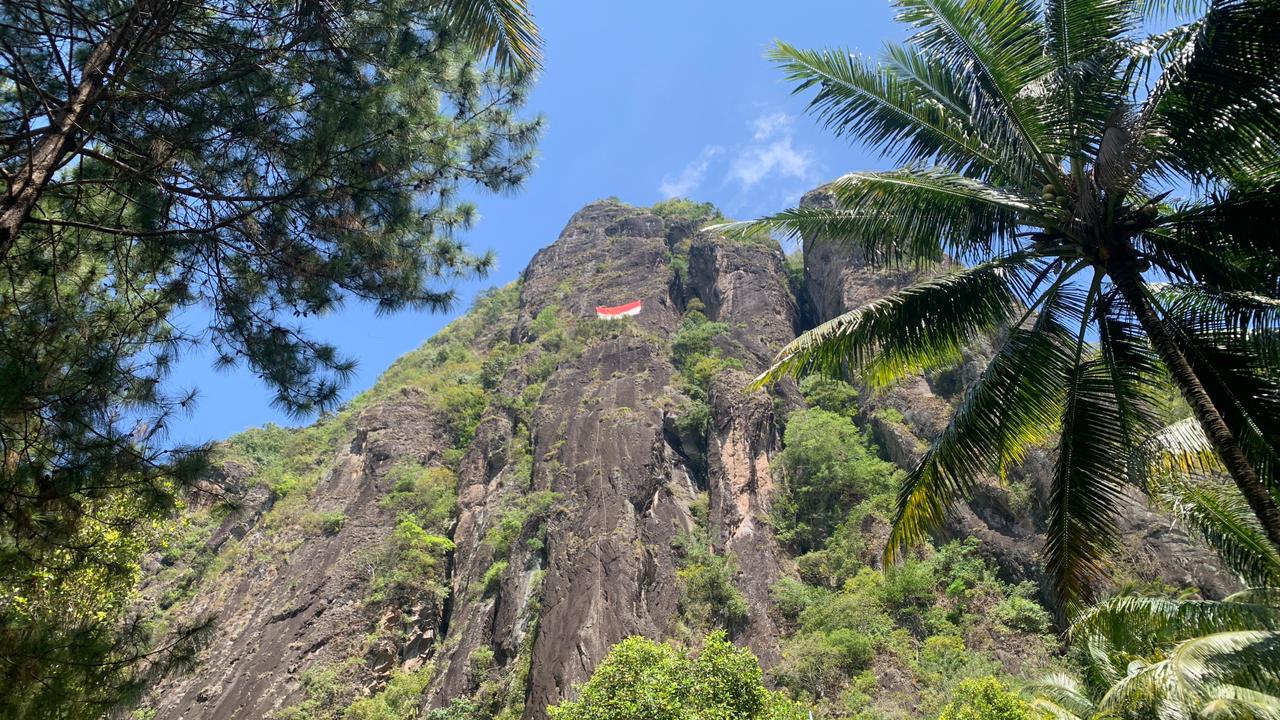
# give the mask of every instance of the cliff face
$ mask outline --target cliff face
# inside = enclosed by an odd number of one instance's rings
[[[722,559],[746,607],[725,625],[769,667],[780,662],[785,623],[771,601],[771,586],[797,572],[768,523],[785,412],[804,403],[791,382],[771,395],[742,389],[799,330],[887,292],[910,278],[863,269],[855,256],[835,246],[805,247],[803,290],[797,293],[777,245],[742,243],[695,231],[706,219],[668,210],[659,213],[606,200],[579,210],[556,241],[536,255],[517,285],[494,293],[428,345],[398,361],[375,387],[340,413],[302,431],[263,430],[230,441],[206,490],[192,504],[187,527],[153,566],[143,596],[174,614],[217,613],[220,628],[195,671],[159,686],[149,702],[157,718],[329,717],[323,709],[347,705],[393,682],[411,688],[425,707],[442,707],[465,695],[509,715],[535,719],[587,678],[612,645],[630,634],[692,639],[699,630],[679,587],[693,537]],[[984,540],[983,550],[1010,580],[1038,579],[1040,503],[1049,462],[1042,453],[1014,478],[1033,492],[1022,504],[994,483],[962,512],[952,531]],[[908,466],[942,425],[964,383],[973,380],[990,348],[975,348],[971,362],[943,376],[914,379],[868,401],[859,418],[895,462]],[[1232,586],[1204,551],[1138,501],[1129,516],[1136,576],[1223,592]],[[640,316],[620,322],[594,320],[594,307],[638,300],[645,304]],[[706,345],[685,353],[691,337]]]

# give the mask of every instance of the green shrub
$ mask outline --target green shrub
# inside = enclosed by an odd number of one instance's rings
[[[563,329],[563,323],[561,319],[561,308],[557,305],[551,305],[546,307],[538,313],[530,324],[529,329],[532,340],[545,339],[554,332]]]
[[[551,720],[803,720],[806,716],[804,709],[781,695],[764,688],[758,660],[747,650],[738,648],[728,642],[723,633],[715,633],[707,637],[700,653],[693,655],[669,645],[638,637],[630,637],[617,644],[580,690],[576,700],[563,702],[548,709]]]
[[[774,583],[771,589],[771,598],[775,606],[784,617],[792,621],[797,620],[802,612],[822,600],[825,594],[822,590],[793,579],[784,577]]]
[[[784,450],[779,454],[775,465],[783,491],[775,503],[771,516],[779,540],[802,552],[821,548],[825,540],[846,518],[850,509],[866,496],[890,492],[900,475],[896,467],[878,457],[868,438],[845,417],[823,409],[803,409],[790,414],[784,434]]]
[[[713,339],[729,331],[728,324],[709,321],[700,310],[689,310],[685,314],[680,327],[671,339],[672,358],[679,367],[689,364],[698,357],[710,355],[714,349],[712,343]]]
[[[665,220],[694,222],[704,224],[724,221],[724,217],[720,210],[712,203],[702,203],[683,198],[673,198],[656,203],[650,208],[652,212]]]
[[[441,601],[449,592],[443,581],[445,556],[454,550],[454,543],[447,537],[430,533],[411,519],[403,518],[398,523],[386,545],[371,583],[369,601],[376,603],[391,603],[406,605],[430,595]]]
[[[496,591],[500,585],[503,574],[507,571],[508,563],[506,560],[498,560],[491,564],[482,577],[481,584],[484,592],[489,593]]]
[[[1016,631],[1039,634],[1047,632],[1051,622],[1051,617],[1044,607],[1032,600],[1025,597],[1014,595],[1003,599],[996,607],[995,612],[996,619],[1005,626]]]
[[[407,519],[424,528],[439,534],[447,532],[456,514],[457,506],[457,478],[452,470],[442,467],[425,467],[406,459],[394,465],[386,474],[391,488],[381,501],[382,506],[396,513],[398,519]]]
[[[394,671],[385,685],[370,697],[360,699],[351,704],[343,716],[343,720],[412,720],[418,716],[417,712],[432,676],[432,665],[427,665],[413,672]]]
[[[539,537],[542,523],[550,516],[559,495],[551,491],[544,490],[531,493],[520,498],[504,510],[486,533],[484,541],[492,547],[495,559],[504,559],[509,556],[515,541],[528,532],[530,539],[543,540]],[[532,533],[534,526],[538,526],[539,532]]]
[[[680,609],[683,616],[696,628],[702,629],[721,628],[731,629],[740,626],[747,619],[749,608],[746,600],[733,584],[736,565],[730,557],[714,554],[706,545],[695,544],[686,547],[686,553],[676,573],[680,592]]]
[[[837,696],[850,677],[868,668],[875,653],[875,645],[871,638],[847,628],[842,628],[827,632],[805,632],[788,639],[783,645],[783,661],[774,671],[775,679],[799,697],[828,698]]]
[[[851,418],[855,417],[858,412],[859,393],[855,387],[846,382],[819,374],[812,374],[804,377],[800,382],[800,390],[809,406]]]
[[[344,512],[340,511],[310,513],[303,521],[303,530],[306,535],[331,537],[337,535],[341,530],[347,518]]]
[[[938,720],[1030,720],[1034,717],[1028,704],[995,677],[986,677],[966,679],[958,684],[952,692],[952,700],[946,705],[938,716]]]
[[[457,697],[452,700],[448,706],[431,710],[425,716],[426,720],[488,720],[473,700],[468,697]]]

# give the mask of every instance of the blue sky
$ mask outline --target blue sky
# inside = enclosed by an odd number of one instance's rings
[[[496,251],[499,266],[485,281],[458,287],[462,300],[450,314],[403,313],[380,317],[356,302],[310,325],[314,333],[360,361],[347,398],[368,387],[395,358],[415,348],[467,308],[476,290],[514,280],[535,252],[554,240],[572,213],[591,200],[612,196],[643,206],[674,195],[715,203],[730,217],[747,218],[793,205],[804,191],[844,171],[885,166],[879,159],[828,134],[803,113],[806,99],[794,96],[777,68],[763,56],[776,39],[802,47],[837,47],[876,56],[885,42],[903,36],[887,0],[794,0],[787,2],[708,0],[652,0],[646,2],[563,0],[530,0],[546,44],[546,64],[527,109],[547,118],[536,170],[519,192],[510,196],[476,195],[481,220],[464,238],[471,249]],[[247,370],[214,371],[209,353],[191,353],[175,368],[174,385],[199,389],[197,409],[172,427],[171,438],[185,443],[217,439],[265,422],[297,425],[311,420],[290,418],[270,406],[270,393]]]

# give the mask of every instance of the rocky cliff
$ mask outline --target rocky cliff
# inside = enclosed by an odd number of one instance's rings
[[[803,329],[906,283],[907,275],[870,270],[845,248],[811,244],[803,249],[803,269],[791,267],[777,244],[739,242],[699,231],[711,210],[686,202],[645,209],[605,200],[583,208],[512,286],[492,292],[441,334],[391,367],[378,384],[335,415],[301,431],[266,427],[229,440],[219,451],[218,470],[191,502],[183,528],[151,566],[143,597],[170,615],[216,614],[220,628],[193,673],[168,679],[147,701],[154,718],[342,718],[337,709],[382,701],[393,687],[427,710],[465,701],[502,717],[543,718],[547,706],[570,695],[616,642],[633,634],[695,642],[703,630],[719,624],[755,652],[767,669],[784,661],[783,642],[796,628],[777,604],[778,580],[797,576],[795,556],[774,534],[770,511],[779,491],[775,467],[787,413],[806,404],[794,383],[767,393],[743,389],[774,353]],[[958,516],[952,534],[980,538],[980,550],[1005,581],[1036,580],[1048,451],[1033,457],[1007,488],[993,482]],[[980,372],[986,348],[974,348],[972,361],[946,374],[911,380],[863,401],[855,418],[893,462],[908,466],[942,425],[965,383]],[[1233,586],[1200,547],[1137,498],[1126,519],[1134,545],[1125,560],[1134,577],[1221,594]],[[694,566],[729,585],[725,602],[703,601],[687,591]],[[643,300],[641,315],[622,321],[595,320],[594,305]]]

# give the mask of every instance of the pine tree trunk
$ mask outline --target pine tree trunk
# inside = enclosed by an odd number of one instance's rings
[[[29,159],[14,175],[4,196],[0,198],[0,262],[6,258],[17,236],[43,194],[54,173],[67,162],[68,156],[83,141],[91,125],[91,119],[98,108],[110,72],[123,56],[136,52],[155,39],[172,18],[176,4],[165,0],[140,0],[125,17],[119,26],[99,42],[90,52],[81,70],[79,83],[70,90],[68,98],[32,150]]]
[[[1260,478],[1256,469],[1245,454],[1240,444],[1165,324],[1156,313],[1143,290],[1138,272],[1131,264],[1123,261],[1108,268],[1108,272],[1138,319],[1153,346],[1171,373],[1206,435],[1273,545],[1280,549],[1280,507]]]

